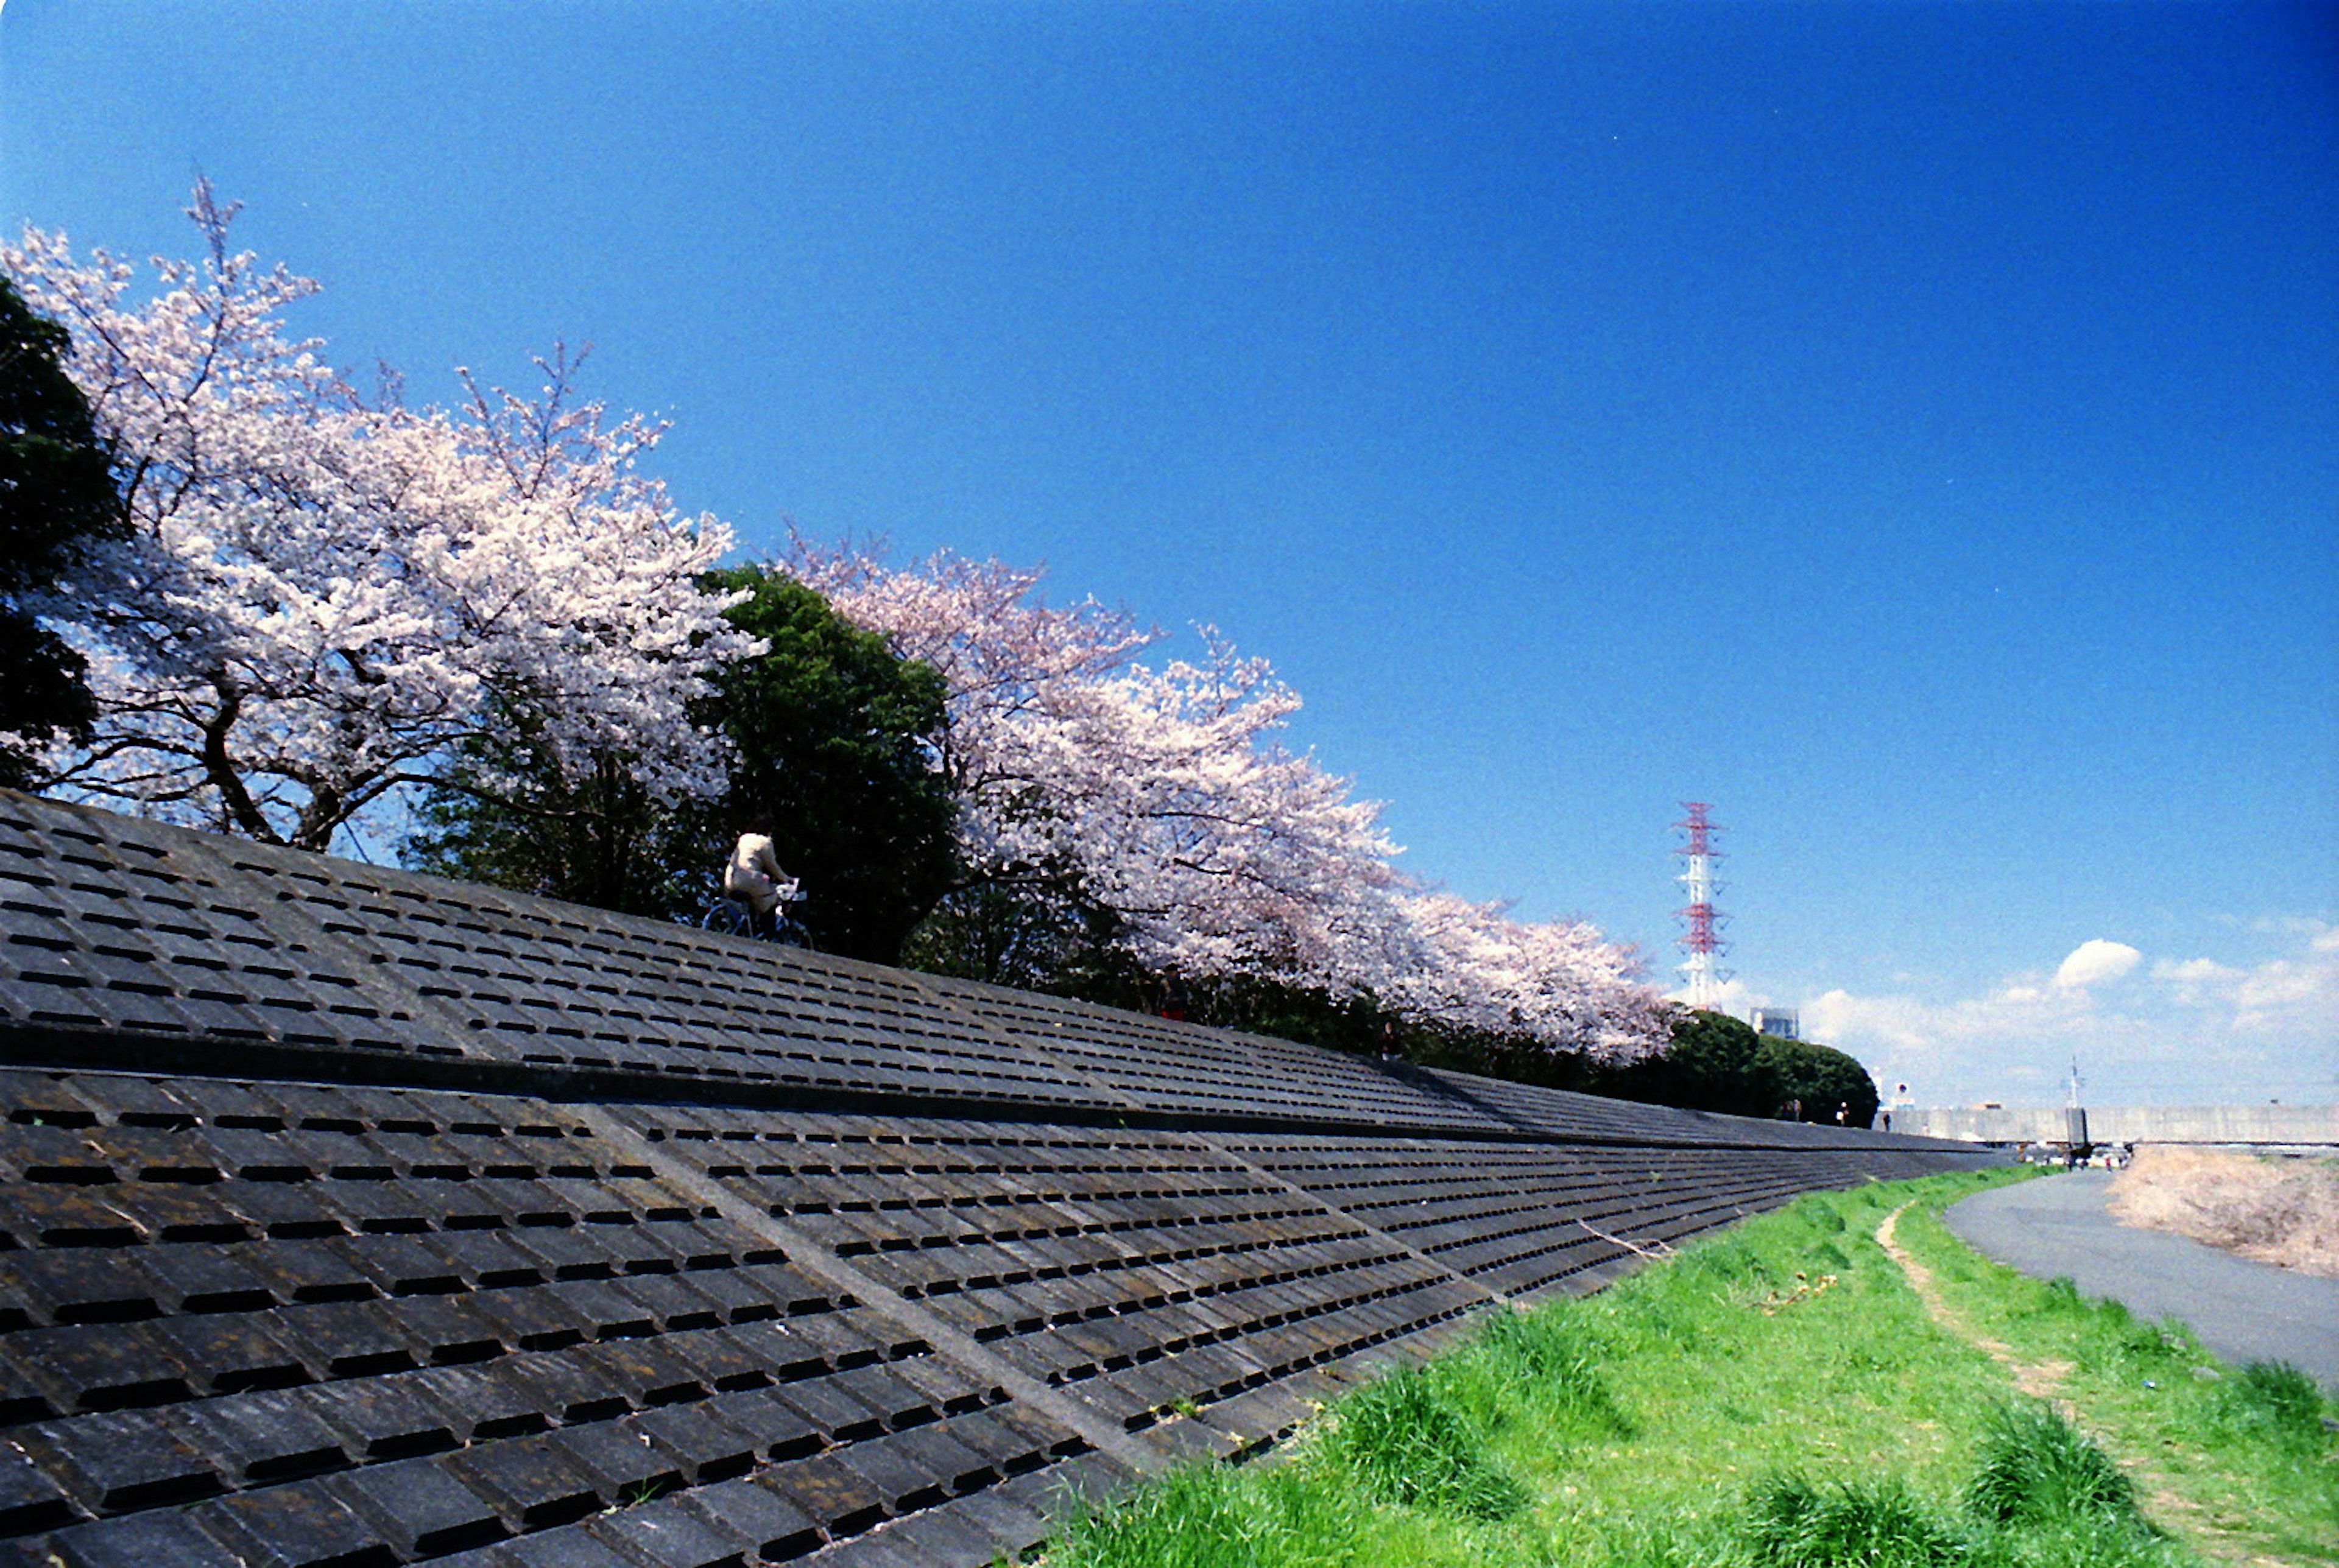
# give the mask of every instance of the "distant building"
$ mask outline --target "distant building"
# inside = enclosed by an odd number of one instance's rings
[[[1752,1011],[1752,1024],[1757,1033],[1791,1040],[1800,1040],[1799,1014],[1795,1010],[1771,1008],[1757,1008]]]

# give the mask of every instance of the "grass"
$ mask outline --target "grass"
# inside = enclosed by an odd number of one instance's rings
[[[1321,1446],[1326,1464],[1345,1472],[1363,1493],[1381,1502],[1423,1509],[1460,1519],[1491,1522],[1510,1519],[1526,1507],[1530,1497],[1520,1481],[1489,1455],[1484,1434],[1499,1425],[1499,1413],[1467,1396],[1474,1391],[1441,1370],[1406,1368],[1369,1386],[1344,1402]]]
[[[1901,1484],[1890,1482],[1820,1486],[1797,1474],[1772,1478],[1758,1488],[1745,1514],[1731,1532],[1755,1562],[1778,1568],[1841,1563],[1877,1564],[1879,1568],[1946,1568],[1967,1562],[1971,1554],[1959,1531]]]
[[[1984,1173],[1818,1195],[1690,1248],[1594,1297],[1488,1317],[1474,1341],[1423,1367],[1396,1371],[1339,1401],[1270,1465],[1188,1467],[1114,1504],[1063,1519],[1046,1557],[1051,1568],[1821,1568],[1854,1563],[1880,1568],[2167,1568],[2205,1560],[2339,1563],[2339,1470],[2320,1393],[2289,1368],[2221,1369],[2183,1332],[2003,1271],[1963,1248],[1937,1221],[1942,1206],[2004,1175]],[[2060,1364],[2076,1420],[2016,1393],[2003,1366],[1936,1325],[1872,1234],[1887,1213],[1906,1203],[1898,1238],[1929,1267],[1963,1320],[2033,1364]]]
[[[2120,1452],[2143,1461],[2150,1471],[2142,1499],[2146,1512],[2179,1534],[2215,1544],[2225,1537],[2277,1563],[2339,1563],[2339,1453],[2323,1422],[2331,1410],[2311,1381],[2294,1368],[2260,1363],[2235,1369],[2221,1365],[2180,1322],[2141,1322],[2118,1302],[2084,1300],[2067,1280],[2035,1282],[1975,1255],[1949,1236],[1932,1205],[1911,1210],[1901,1237],[1933,1258],[1946,1298],[1979,1333],[2014,1344],[2034,1359],[2068,1364],[2067,1394],[2091,1425],[2114,1435]]]
[[[1979,1518],[2001,1524],[2047,1525],[2068,1520],[2099,1521],[2123,1528],[2144,1529],[2132,1480],[2099,1447],[2077,1433],[2050,1407],[2033,1404],[2009,1404],[1995,1411],[1983,1440],[1977,1470],[1967,1492],[1968,1507]]]

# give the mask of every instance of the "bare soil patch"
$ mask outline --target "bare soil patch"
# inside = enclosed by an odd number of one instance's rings
[[[2138,1147],[2131,1164],[2113,1181],[2108,1210],[2121,1224],[2181,1235],[2244,1257],[2324,1277],[2339,1277],[2339,1163],[2165,1146]]]
[[[2008,1371],[2020,1392],[2054,1405],[2068,1419],[2076,1416],[2074,1409],[2064,1397],[2065,1385],[2072,1367],[2070,1362],[2049,1358],[2035,1362],[2022,1360],[2006,1343],[1980,1333],[1949,1304],[1930,1270],[1897,1241],[1897,1221],[1908,1205],[1887,1214],[1875,1234],[1876,1240],[1909,1280],[1929,1317],[1953,1336],[1981,1350]]]

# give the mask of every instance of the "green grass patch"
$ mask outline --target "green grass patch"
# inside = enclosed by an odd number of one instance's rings
[[[1821,1487],[1796,1474],[1772,1478],[1761,1485],[1732,1533],[1762,1568],[1822,1568],[1840,1563],[1874,1564],[1878,1568],[1953,1568],[1970,1560],[1972,1551],[1952,1524],[1896,1479],[1872,1484],[1845,1483]]]
[[[1114,1505],[1081,1508],[1064,1523],[1051,1562],[1081,1563],[1095,1568],[1337,1568],[1359,1563],[1369,1533],[1339,1489],[1298,1469],[1237,1470],[1222,1465],[1197,1465],[1174,1472]]]
[[[1464,1519],[1489,1522],[1512,1518],[1528,1504],[1527,1490],[1491,1455],[1486,1435],[1500,1418],[1493,1409],[1473,1407],[1476,1387],[1453,1376],[1455,1368],[1443,1365],[1399,1370],[1342,1402],[1320,1444],[1325,1463],[1347,1472],[1362,1493],[1382,1502],[1418,1507]]]
[[[2186,1537],[2284,1562],[2339,1562],[2339,1467],[2315,1387],[2289,1368],[2222,1369],[2176,1325],[2150,1325],[2061,1287],[2022,1279],[1969,1253],[1937,1222],[1940,1208],[2008,1174],[1982,1172],[1811,1196],[1703,1242],[1594,1297],[1486,1316],[1471,1341],[1425,1366],[1396,1371],[1335,1405],[1274,1463],[1181,1469],[1126,1500],[1063,1519],[1047,1554],[1054,1568],[2170,1568],[2197,1561]],[[1906,1203],[1897,1236],[1928,1264],[1967,1319],[2026,1358],[2065,1362],[2078,1425],[2013,1393],[2006,1371],[1933,1323],[1873,1234],[1886,1214]]]
[[[2071,1520],[2099,1520],[2123,1527],[2143,1528],[2132,1481],[2100,1448],[2077,1433],[2048,1406],[2025,1403],[2007,1405],[1995,1413],[1984,1435],[1978,1468],[1968,1492],[1969,1504],[1977,1515],[1994,1522],[2032,1525]]]
[[[1974,1254],[1948,1232],[1934,1203],[1911,1208],[1900,1226],[1900,1238],[1937,1270],[1947,1299],[1979,1333],[2005,1341],[2028,1358],[2068,1363],[2067,1394],[2090,1428],[2107,1434],[2124,1455],[2141,1456],[2151,1470],[2140,1501],[2145,1512],[2177,1534],[2212,1540],[2228,1536],[2257,1555],[2285,1563],[2339,1563],[2339,1449],[2324,1423],[2334,1408],[2303,1373],[2281,1365],[2226,1366],[2206,1350],[2182,1323],[2141,1321],[2117,1301],[2085,1299],[2065,1280],[2036,1282]]]

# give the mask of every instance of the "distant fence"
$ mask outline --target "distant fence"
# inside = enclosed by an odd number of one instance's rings
[[[2179,1143],[2339,1146],[2339,1105],[2170,1107],[2088,1107],[2086,1113],[2088,1136],[2097,1143]],[[2067,1112],[2063,1108],[1903,1108],[1892,1111],[1894,1129],[1922,1137],[1994,1143],[2064,1141]]]

